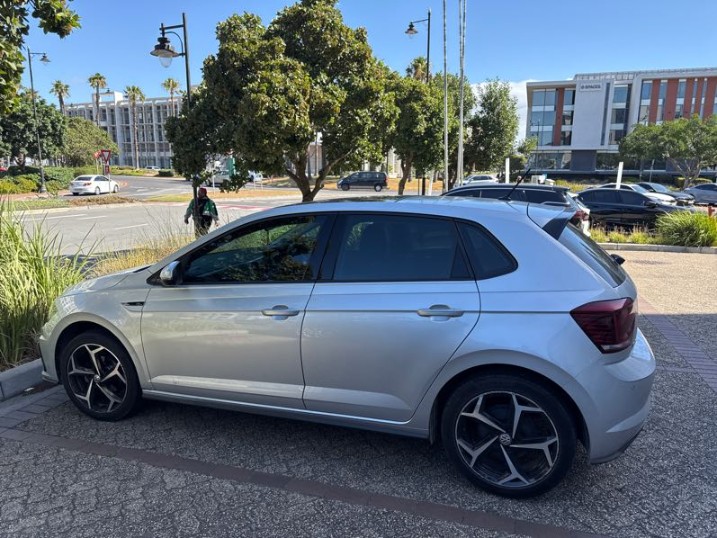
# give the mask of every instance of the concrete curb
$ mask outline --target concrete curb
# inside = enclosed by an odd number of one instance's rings
[[[0,401],[7,400],[21,393],[28,388],[38,384],[42,381],[41,374],[43,368],[41,359],[37,359],[31,362],[22,364],[4,372],[0,373]]]
[[[629,243],[598,243],[604,250],[625,251],[638,251],[661,252],[684,253],[717,254],[717,247],[689,247],[683,246],[661,245],[633,244]]]

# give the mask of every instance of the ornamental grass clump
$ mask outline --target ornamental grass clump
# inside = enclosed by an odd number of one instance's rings
[[[657,231],[665,244],[683,246],[700,247],[717,245],[717,219],[704,213],[685,212],[672,213],[659,217],[657,221]]]
[[[57,235],[48,232],[39,224],[30,232],[24,229],[19,216],[8,202],[0,200],[0,371],[39,356],[36,339],[42,326],[48,319],[54,300],[68,287],[82,280],[84,264],[77,255],[69,258],[61,254],[61,245]]]

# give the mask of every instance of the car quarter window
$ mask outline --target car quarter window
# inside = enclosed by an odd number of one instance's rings
[[[314,280],[318,273],[318,246],[320,235],[330,217],[323,215],[303,216],[278,218],[243,227],[223,235],[194,252],[186,260],[182,276],[182,283],[250,283],[273,282],[298,282]]]
[[[542,190],[532,189],[524,189],[524,195],[528,202],[533,203],[544,203],[549,202],[566,203],[565,195],[560,192],[546,189]]]
[[[414,281],[463,280],[472,278],[461,245],[455,223],[451,220],[407,215],[363,214],[343,215],[338,219],[330,245],[331,255],[328,259],[335,259],[333,281]]]
[[[481,189],[482,194],[481,195],[482,198],[499,199],[509,196],[509,200],[520,201],[525,201],[525,195],[522,189],[515,189],[511,188],[493,188]]]
[[[461,222],[459,227],[466,249],[470,263],[477,280],[487,279],[513,272],[517,267],[517,262],[502,244],[483,228],[477,225]]]

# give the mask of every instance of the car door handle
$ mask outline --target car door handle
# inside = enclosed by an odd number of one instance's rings
[[[419,316],[426,317],[459,317],[463,315],[464,311],[453,309],[446,305],[434,305],[426,309],[419,309],[417,312]]]
[[[266,316],[279,316],[284,317],[295,316],[299,314],[300,310],[290,310],[288,306],[284,305],[277,305],[270,309],[262,310],[262,314]]]

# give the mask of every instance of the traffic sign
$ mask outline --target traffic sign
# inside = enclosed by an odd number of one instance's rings
[[[101,155],[103,160],[105,163],[109,163],[110,158],[111,154],[111,151],[106,149],[102,149],[104,150],[100,150]]]
[[[101,153],[99,150],[94,153],[94,157],[95,159],[99,159],[101,155]]]

